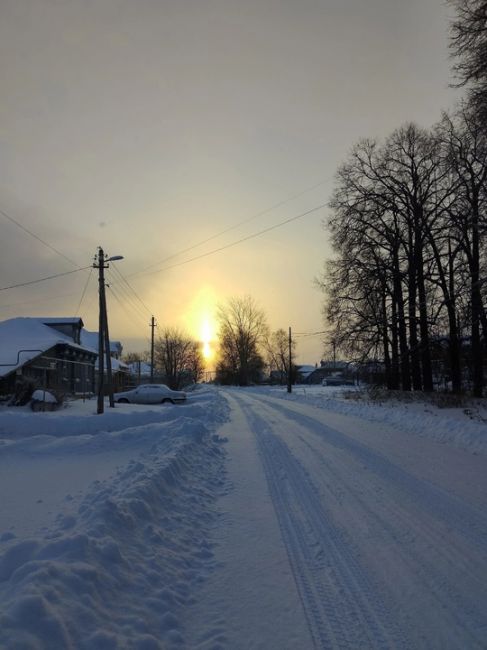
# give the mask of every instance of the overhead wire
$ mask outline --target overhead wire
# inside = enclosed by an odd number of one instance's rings
[[[154,271],[139,272],[138,275],[148,275],[157,273],[181,266],[206,257],[235,246],[246,241],[253,239],[306,216],[319,210],[327,206],[327,202],[322,204],[293,217],[289,218],[262,230],[225,245],[189,259],[170,265]]]
[[[36,234],[24,226],[4,210],[0,208],[0,214],[5,218],[15,225],[20,229],[41,243],[55,253],[63,258],[71,264],[79,268],[79,264],[78,264],[56,248],[44,240]]]
[[[301,332],[293,333],[293,338],[304,338],[309,337],[320,336],[324,334],[328,334],[328,332],[324,331],[320,331],[316,332],[307,332],[299,333]]]
[[[256,219],[286,204],[323,185],[330,180],[326,179],[319,182],[283,200],[278,202],[271,206],[217,233],[169,256],[157,262],[151,264],[137,272],[132,274],[129,277],[141,274],[157,265],[166,263],[168,261],[203,245]]]
[[[154,311],[150,309],[140,297],[139,295],[131,285],[126,278],[114,264],[111,268],[115,271],[116,275],[118,275],[121,280],[128,288],[142,306],[150,315],[154,315]]]
[[[212,250],[154,271],[147,270],[158,264],[163,264],[171,259],[190,251],[211,241],[241,226],[250,222],[322,185],[328,181],[322,181],[266,209],[205,239],[139,271],[127,277],[157,273],[204,258],[260,236],[326,207],[325,203],[266,228]],[[0,208],[0,214],[6,219],[77,268],[71,271],[55,274],[34,280],[15,284],[0,288],[1,291],[32,285],[85,270],[91,269],[86,282],[76,311],[79,312],[92,275],[93,265],[82,267],[52,245],[24,226],[4,210]],[[151,315],[155,313],[147,306],[122,273],[114,266],[114,270],[119,279],[115,281],[138,318],[145,320],[131,295],[128,294],[127,288],[145,310]],[[111,287],[115,299],[125,308],[124,303]]]
[[[117,293],[111,285],[108,285],[108,289],[118,303],[128,316],[129,318],[133,318],[134,314],[129,312],[127,308],[127,303],[120,298]],[[137,312],[135,312],[135,314],[144,324],[145,326],[145,319]]]
[[[92,276],[93,268],[94,267],[91,267],[85,284],[82,293],[78,306],[75,312],[75,315],[80,313],[81,304],[82,304],[89,282]]]
[[[62,273],[52,275],[34,280],[16,284],[4,287],[0,287],[0,291],[2,291],[20,287],[22,287],[39,283],[56,278],[61,277],[75,273],[92,267],[88,266],[86,267],[82,267],[69,271]]]
[[[119,291],[127,306],[142,320],[146,321],[145,311],[142,310],[138,303],[136,303],[132,296],[121,282],[117,280],[110,270],[109,270],[107,274],[107,278],[109,281],[108,285],[111,289],[115,285]]]

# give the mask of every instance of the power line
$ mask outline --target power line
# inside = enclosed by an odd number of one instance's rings
[[[330,180],[326,179],[291,196],[257,213],[246,219],[241,221],[236,224],[225,229],[197,243],[175,253],[157,262],[155,262],[137,272],[128,276],[130,277],[141,274],[159,264],[163,264],[172,259],[203,245],[264,215],[286,204],[323,185]]]
[[[80,313],[80,309],[90,280],[92,276],[93,267],[91,267],[85,285],[77,308],[75,312],[75,315]]]
[[[132,293],[146,311],[151,315],[155,312],[154,311],[149,309],[147,306],[130,284],[128,281],[116,266],[113,266],[113,268],[116,273],[127,286]]]
[[[129,314],[131,313],[127,310],[127,303],[122,300],[121,299],[117,294],[111,285],[108,285],[108,289],[118,303],[128,316],[129,318],[133,318],[133,314]],[[142,320],[140,322],[144,322],[144,326],[146,324],[145,322],[145,318],[141,317],[139,313],[136,312],[135,315]]]
[[[5,218],[15,225],[20,229],[32,237],[57,254],[76,267],[79,267],[79,265],[53,246],[41,238],[30,230],[24,226],[2,209],[0,209],[0,214]]]
[[[38,279],[5,287],[0,287],[0,291],[2,291],[20,287],[36,284],[45,281],[64,276],[68,275],[84,270],[91,268],[90,265],[86,267],[81,267],[77,269],[70,271],[58,274],[53,275]]]
[[[296,338],[303,338],[319,336],[325,334],[329,333],[325,331],[320,331],[316,332],[313,332],[293,333],[293,337]]]
[[[108,269],[108,276],[110,280],[109,288],[117,287],[117,290],[120,290],[121,296],[124,300],[125,304],[129,307],[137,317],[146,322],[146,318],[145,311],[142,310],[138,303],[136,303],[132,296],[128,291],[125,286],[115,279],[113,280],[114,276],[111,272],[111,269]]]
[[[219,252],[244,242],[255,238],[306,216],[327,206],[327,202],[293,217],[292,217],[260,231],[218,248],[207,252],[189,259],[163,268],[155,271],[139,272],[139,275],[145,275],[157,273],[181,266]]]

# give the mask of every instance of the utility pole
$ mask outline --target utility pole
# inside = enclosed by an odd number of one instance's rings
[[[99,367],[98,372],[99,377],[98,381],[97,414],[104,414],[104,358],[106,353],[107,377],[107,381],[110,403],[110,407],[114,407],[113,387],[110,348],[107,313],[105,287],[104,269],[109,267],[108,262],[123,259],[123,256],[113,256],[109,258],[105,256],[103,249],[99,247],[97,256],[95,256],[94,268],[98,268],[99,274],[99,321],[98,344],[98,363]]]
[[[291,327],[289,327],[289,337],[288,341],[289,347],[288,373],[287,392],[290,393],[292,392],[292,336]]]
[[[104,414],[104,356],[105,334],[105,288],[104,269],[108,267],[105,266],[105,257],[103,249],[99,246],[98,253],[98,264],[96,264],[96,256],[93,267],[98,268],[99,274],[99,321],[98,344],[98,385],[97,408],[97,414]]]
[[[154,330],[156,325],[154,316],[152,316],[151,321],[150,328],[151,326],[151,364],[150,379],[150,383],[154,383]]]

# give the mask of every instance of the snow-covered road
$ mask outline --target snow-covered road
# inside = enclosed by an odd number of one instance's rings
[[[0,649],[15,650],[354,650],[408,648],[412,650],[474,650],[487,648],[487,427],[483,415],[474,421],[466,413],[440,410],[422,402],[375,404],[341,395],[335,389],[300,387],[290,395],[278,388],[221,389],[197,387],[184,406],[118,406],[97,417],[94,401],[68,403],[67,408],[55,413],[33,413],[29,408],[0,410]]]
[[[485,458],[381,425],[315,408],[309,404],[282,400],[264,392],[227,390],[225,394],[231,406],[231,420],[220,433],[228,438],[230,492],[220,501],[221,514],[216,531],[216,569],[202,587],[188,621],[193,648],[216,648],[407,648],[470,649],[487,647],[487,518],[485,510],[487,487]]]

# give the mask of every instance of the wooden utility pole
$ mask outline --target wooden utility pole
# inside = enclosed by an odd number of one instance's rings
[[[289,347],[288,373],[287,390],[288,394],[292,392],[292,338],[291,327],[289,327],[289,337],[288,341]]]
[[[103,249],[99,246],[98,255],[98,265],[95,260],[93,267],[99,269],[99,321],[98,344],[98,383],[97,414],[103,414],[104,410],[104,371],[105,319],[105,282],[104,278],[105,258]]]
[[[154,379],[154,330],[156,325],[155,323],[155,319],[152,315],[150,327],[151,327],[151,364],[150,379],[150,383],[153,383]]]
[[[98,344],[98,385],[97,408],[97,414],[104,414],[104,362],[106,353],[107,381],[110,402],[110,406],[114,407],[113,386],[110,349],[105,288],[104,268],[108,268],[107,259],[103,250],[100,246],[98,250],[98,255],[95,259],[94,268],[98,268],[99,274],[99,321]],[[120,256],[108,259],[120,259]]]

